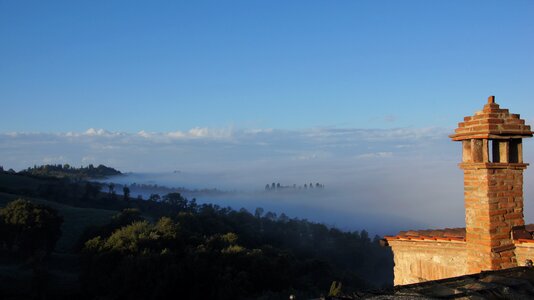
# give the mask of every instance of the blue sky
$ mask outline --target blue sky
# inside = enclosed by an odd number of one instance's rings
[[[335,128],[396,128],[453,127],[464,116],[480,108],[489,94],[496,94],[498,102],[514,111],[526,113],[534,110],[534,33],[534,1],[306,1],[0,1],[0,132],[83,132],[90,128],[102,128],[112,131],[135,132],[142,131],[164,132],[196,128],[274,128],[278,129]]]

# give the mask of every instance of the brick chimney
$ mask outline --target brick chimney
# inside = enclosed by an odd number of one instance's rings
[[[463,150],[462,161],[459,166],[464,172],[464,191],[466,215],[467,273],[476,273],[486,270],[495,270],[517,266],[511,234],[512,227],[524,226],[523,209],[523,171],[529,165],[523,162],[522,147],[522,138],[532,137],[531,129],[518,114],[510,114],[508,109],[502,109],[495,102],[495,96],[490,96],[486,105],[473,116],[464,118],[464,122],[460,122],[454,134],[450,136],[454,141],[461,141]]]

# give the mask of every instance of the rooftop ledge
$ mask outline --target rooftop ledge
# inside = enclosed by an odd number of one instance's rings
[[[520,131],[522,132],[514,131],[494,131],[490,133],[484,132],[471,132],[463,134],[452,134],[448,136],[454,141],[459,141],[471,139],[481,139],[502,140],[517,139],[528,138],[533,136],[533,131]]]
[[[466,242],[466,235],[465,228],[446,228],[444,229],[411,230],[399,232],[396,236],[385,236],[383,241],[386,246],[388,242],[402,241],[425,242],[452,242],[461,243]],[[512,228],[511,237],[515,245],[528,244],[523,246],[534,247],[534,224],[529,224],[524,226],[517,226]]]
[[[462,169],[525,169],[530,165],[527,163],[493,163],[485,162],[475,163],[469,162],[471,163],[459,163],[458,166]]]
[[[446,242],[465,243],[467,239],[459,237],[458,238],[450,237],[415,237],[393,236],[384,236],[384,240],[388,242],[397,241],[402,241],[425,242]],[[528,244],[529,247],[534,247],[534,239],[513,239],[514,245]]]
[[[411,237],[405,236],[385,236],[384,239],[388,241],[426,241],[447,242],[466,242],[465,238],[461,237],[437,237],[415,236]]]

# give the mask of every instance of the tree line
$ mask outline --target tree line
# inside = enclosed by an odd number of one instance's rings
[[[273,183],[265,185],[265,190],[268,191],[285,190],[290,189],[294,190],[309,189],[314,189],[312,188],[320,189],[324,189],[325,185],[317,182],[315,184],[311,182],[310,183],[306,183],[303,185],[295,185],[297,184],[289,185],[282,185],[281,183],[277,183],[273,182]]]
[[[67,177],[77,179],[90,179],[105,178],[111,176],[121,175],[122,173],[115,169],[101,164],[96,167],[92,164],[90,164],[86,167],[82,166],[78,168],[72,166],[68,164],[48,164],[39,166],[35,165],[19,172],[21,174],[37,176],[60,177]]]

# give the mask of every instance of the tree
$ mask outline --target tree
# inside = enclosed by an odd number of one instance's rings
[[[108,186],[108,190],[110,195],[114,193],[115,193],[115,185],[114,183],[110,183]]]
[[[156,224],[152,224],[145,220],[132,222],[132,223],[116,230],[106,239],[99,236],[90,240],[85,243],[85,249],[91,251],[99,251],[106,250],[123,253],[137,254],[153,252],[160,253],[162,250],[175,243],[178,231],[177,225],[168,217],[162,217]]]
[[[116,198],[115,188],[115,184],[114,183],[110,183],[108,186],[109,191],[109,195],[112,200],[115,200]]]
[[[365,230],[361,230],[360,235],[361,240],[364,242],[370,242],[369,235],[367,231]]]
[[[0,209],[0,219],[2,219],[3,227],[5,235],[1,237],[10,251],[14,251],[23,256],[34,256],[39,252],[48,255],[54,248],[57,241],[61,235],[61,231],[60,227],[63,222],[63,218],[58,215],[57,211],[47,206],[35,204],[27,200],[19,199],[7,204],[5,208]]]
[[[162,199],[161,198],[159,194],[152,194],[150,195],[148,200],[151,201],[158,202]]]
[[[163,202],[179,208],[182,209],[186,208],[187,204],[187,201],[180,193],[176,192],[174,193],[170,193],[164,196],[163,197]]]
[[[124,201],[128,202],[130,199],[130,191],[129,187],[125,186],[123,188],[123,195]]]
[[[89,199],[93,199],[97,197],[100,192],[101,187],[99,184],[95,184],[88,182],[85,183],[85,188],[84,197]]]
[[[259,207],[255,209],[255,217],[257,218],[261,218],[264,212],[264,209],[260,207]]]
[[[272,212],[271,213],[270,211],[266,213],[264,217],[269,220],[274,221],[275,221],[277,217],[276,213]]]
[[[284,223],[289,221],[289,217],[284,213],[280,213],[282,214],[278,217],[278,221],[284,222]]]

